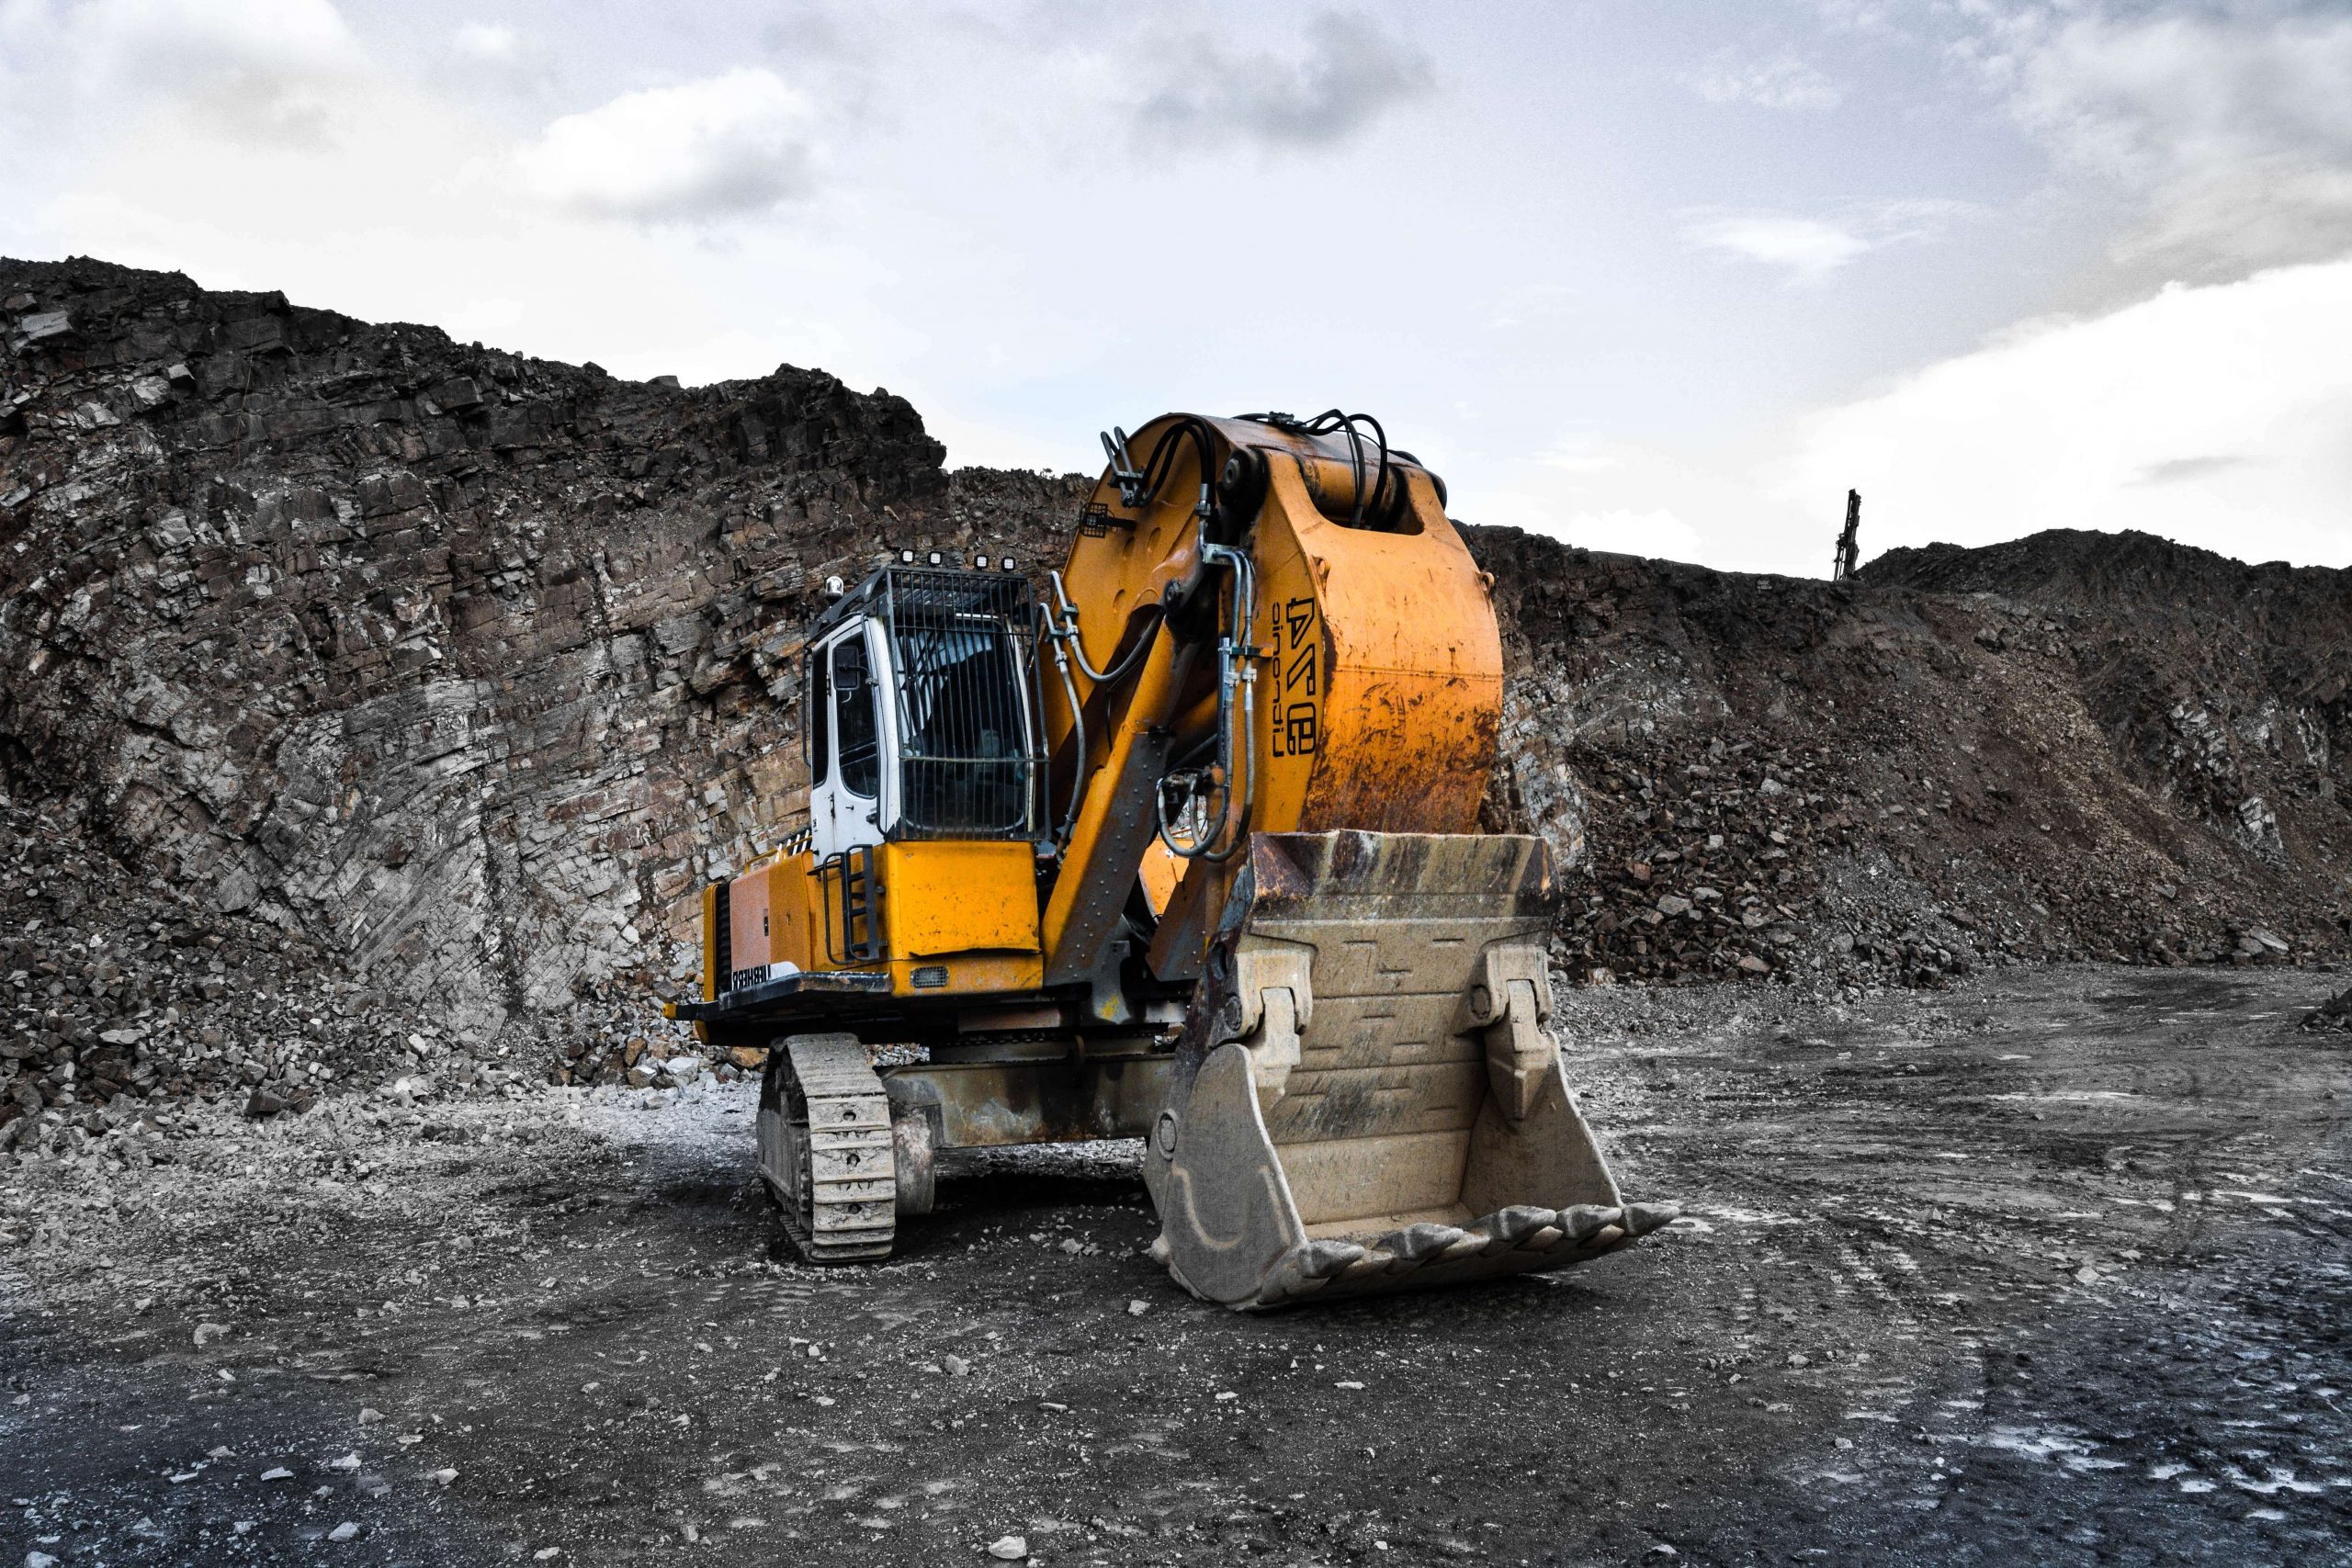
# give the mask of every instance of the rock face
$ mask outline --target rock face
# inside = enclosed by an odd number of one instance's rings
[[[942,452],[906,401],[803,369],[692,390],[539,361],[161,275],[82,261],[0,265],[0,959],[16,1000],[0,1061],[0,1113],[168,1090],[235,1092],[293,1107],[310,1085],[467,1061],[461,1082],[650,1071],[642,999],[674,987],[698,883],[760,852],[797,802],[797,652],[828,573],[854,578],[890,545],[1056,559],[1086,480],[940,468]],[[1992,551],[1897,552],[1849,585],[1735,576],[1471,528],[1472,546],[1495,575],[1511,673],[1490,822],[1544,831],[1569,867],[1574,898],[1555,951],[1576,977],[1816,976],[1924,981],[2001,957],[2296,960],[2344,952],[2352,598],[2346,574],[2249,567],[2133,536],[2045,536]]]
[[[2352,572],[2243,564],[2139,535],[2045,534],[1986,550],[1894,551],[1849,584],[1736,574],[1574,550],[1511,532],[1475,531],[1473,547],[1497,579],[1510,672],[1498,818],[1556,818],[1555,848],[1583,847],[1587,874],[1556,951],[1572,972],[1672,979],[1795,971],[1924,982],[1992,958],[2233,962],[2343,957],[2352,915]]]
[[[0,728],[13,795],[67,797],[123,858],[226,914],[249,914],[344,955],[359,978],[435,1015],[484,1027],[516,1010],[543,1010],[639,963],[667,912],[711,865],[744,853],[780,808],[793,754],[796,637],[828,570],[857,572],[903,509],[943,501],[942,451],[905,401],[790,367],[758,381],[690,392],[458,344],[426,328],[368,325],[267,295],[205,293],[184,278],[78,263],[0,268],[6,308],[4,612],[0,616]]]

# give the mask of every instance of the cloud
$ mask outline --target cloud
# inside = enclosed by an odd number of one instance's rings
[[[1986,70],[2013,85],[2008,104],[2019,123],[2051,148],[2065,174],[2106,185],[2146,209],[2146,218],[2118,245],[2118,257],[2141,276],[2217,282],[2267,266],[2333,258],[2352,250],[2352,17],[2334,8],[2313,13],[2162,14],[2121,19],[2098,15],[2077,17],[1985,56]]]
[[[1562,440],[1538,456],[1534,460],[1544,468],[1569,474],[1594,474],[1623,468],[1626,460],[1623,453],[1589,433],[1580,433]]]
[[[517,60],[522,52],[522,39],[516,29],[508,25],[469,22],[459,26],[453,38],[452,50],[462,58],[490,63],[505,63]]]
[[[1936,198],[1881,204],[1831,220],[1770,211],[1741,212],[1700,208],[1684,213],[1683,237],[1692,244],[1787,271],[1792,283],[1816,284],[1864,254],[1891,245],[1938,238],[1953,220],[1976,215],[1980,209],[1968,203]]]
[[[458,94],[479,104],[486,97],[505,100],[505,117],[510,122],[539,117],[557,97],[561,80],[552,51],[539,39],[505,24],[466,22],[455,29],[448,41],[447,71]]]
[[[575,362],[592,358],[626,377],[673,372],[690,382],[763,373],[781,361],[821,365],[842,375],[896,381],[922,342],[881,302],[873,248],[851,254],[781,224],[746,225],[732,247],[710,246],[701,233],[649,226],[637,213],[694,208],[688,197],[741,198],[725,182],[750,106],[774,105],[772,90],[690,92],[735,143],[695,140],[702,123],[687,113],[649,126],[639,148],[597,146],[593,138],[507,133],[484,93],[450,90],[450,34],[431,39],[438,94],[422,93],[364,56],[333,80],[318,135],[245,140],[201,100],[157,90],[107,124],[104,148],[32,211],[24,254],[93,254],[128,265],[181,269],[209,288],[283,289],[293,299],[375,320],[430,322],[455,336]],[[607,180],[584,195],[563,182],[576,171],[563,157],[608,157]]]
[[[1873,248],[1870,242],[1837,224],[1786,214],[1753,213],[1695,217],[1686,223],[1683,235],[1694,244],[1786,270],[1798,281],[1816,282]]]
[[[834,56],[848,52],[853,47],[843,17],[825,5],[810,3],[772,6],[759,34],[761,46],[769,53],[799,62],[812,56]]]
[[[1557,481],[1540,481],[1529,489],[1476,491],[1460,497],[1450,511],[1464,521],[1482,525],[1513,527],[1555,537],[1575,547],[1696,563],[1712,558],[1701,532],[1668,506],[1638,503],[1581,507],[1562,491]]]
[[[1805,6],[1826,32],[1883,39],[1906,40],[1912,36],[1910,24],[1917,18],[1917,7],[1904,5],[1901,0],[1813,0]]]
[[[1702,560],[1705,549],[1698,531],[1666,507],[1636,512],[1626,507],[1599,512],[1575,513],[1558,522],[1550,531],[1568,543],[1581,548],[1695,563]]]
[[[1511,526],[1555,537],[1580,547],[1712,564],[1785,569],[1780,540],[1764,528],[1774,509],[1769,500],[1759,506],[1753,471],[1736,455],[1692,452],[1579,432],[1516,468],[1496,461],[1463,469],[1449,512],[1472,524]],[[1826,545],[1808,553],[1826,557]]]
[[[1653,445],[1581,431],[1516,467],[1495,461],[1457,485],[1453,513],[1470,522],[1512,525],[1592,547],[1657,553],[1726,568],[1826,576],[1849,487],[1861,491],[1863,553],[1939,541],[1980,547],[2044,529],[2143,530],[2244,559],[2352,565],[2352,260],[2272,270],[2226,286],[2173,286],[2102,314],[2040,321],[1873,390],[1713,447],[1700,443]]]
[[[1767,467],[1758,487],[1793,506],[1853,485],[1865,495],[1865,536],[1875,547],[1940,540],[1977,546],[2049,527],[2140,528],[2248,559],[2279,558],[2339,565],[2352,561],[2352,449],[2343,435],[2352,425],[2352,261],[2274,270],[2229,285],[2174,288],[2094,319],[2042,323],[1804,423],[1790,458]]]
[[[1741,62],[1727,52],[1716,56],[1704,69],[1685,78],[1686,85],[1711,103],[1749,105],[1769,109],[1826,110],[1838,107],[1843,95],[1836,84],[1803,61],[1787,54],[1767,62]]]
[[[813,184],[815,116],[808,101],[764,68],[739,68],[715,77],[622,95],[594,109],[559,118],[512,155],[512,165],[528,186],[555,205],[581,213],[648,224],[700,223],[762,213],[808,192]]]
[[[1344,141],[1399,105],[1434,90],[1434,73],[1428,57],[1365,18],[1325,11],[1308,21],[1303,51],[1294,53],[1238,52],[1212,31],[1149,32],[1139,41],[1146,70],[1155,81],[1135,110],[1136,127],[1147,141],[1163,144],[1204,146],[1243,140],[1275,148],[1328,146]]]
[[[193,94],[226,88],[271,91],[289,82],[351,70],[359,62],[356,44],[335,7],[322,0],[107,0],[71,14],[78,35],[72,40],[85,69],[119,86]]]
[[[128,105],[139,109],[162,97],[181,104],[209,126],[256,145],[323,134],[340,90],[363,63],[357,43],[333,5],[324,0],[104,0],[70,7],[22,0],[0,12],[0,84],[13,111],[95,123]]]
[[[1714,558],[1700,531],[1670,506],[1634,500],[1622,503],[1585,504],[1584,472],[1564,479],[1558,466],[1544,459],[1545,471],[1522,487],[1474,491],[1457,497],[1449,511],[1463,521],[1486,526],[1509,526],[1555,537],[1579,548],[1693,562]],[[1596,467],[1633,467],[1651,473],[1658,454],[1630,447]]]
[[[2256,459],[2238,455],[2216,454],[2164,460],[2154,464],[2133,476],[2128,482],[2134,485],[2159,485],[2201,479],[2252,465]]]

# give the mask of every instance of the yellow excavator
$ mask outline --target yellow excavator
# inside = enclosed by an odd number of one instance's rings
[[[821,1262],[887,1258],[902,1218],[930,1212],[939,1153],[1020,1144],[1136,1137],[1161,1230],[1151,1253],[1198,1297],[1246,1309],[1565,1268],[1622,1247],[1674,1217],[1667,1206],[1625,1203],[1571,1096],[1554,1040],[1545,942],[1556,892],[1542,840],[1475,831],[1500,724],[1502,657],[1487,579],[1444,513],[1444,486],[1366,415],[1167,416],[1103,436],[1109,466],[1080,515],[1065,564],[1035,587],[1009,559],[897,557],[835,597],[807,635],[801,704],[808,820],[756,864],[704,889],[702,996],[668,1008],[708,1042],[768,1047],[758,1118],[758,1167],[799,1253]]]

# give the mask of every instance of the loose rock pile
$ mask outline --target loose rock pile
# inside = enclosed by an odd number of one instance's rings
[[[266,1015],[215,1023],[216,1045],[175,1023],[144,1042],[163,1093],[243,1089],[258,1111],[294,1107],[353,1062],[327,1063],[311,1047],[363,1040],[370,1074],[441,1089],[546,1076],[625,1081],[670,1033],[650,1011],[693,962],[680,944],[699,882],[763,851],[796,806],[797,640],[830,573],[857,574],[887,546],[1003,551],[1055,488],[1035,475],[941,474],[940,452],[904,401],[790,367],[756,381],[685,391],[458,344],[429,329],[370,325],[264,294],[208,293],[180,276],[80,262],[0,265],[0,791],[119,894],[85,934],[136,947],[130,933],[188,924],[226,993]],[[62,1075],[106,1043],[36,1021],[14,1076],[48,1107],[88,1111]],[[51,923],[33,944],[65,977],[79,966]]]
[[[525,1032],[469,1032],[416,1015],[345,976],[338,956],[250,917],[226,916],[160,878],[145,878],[85,840],[76,824],[61,812],[0,800],[0,982],[6,985],[6,1029],[0,1032],[0,1152],[80,1152],[123,1134],[113,1156],[126,1162],[145,1158],[172,1126],[168,1108],[174,1100],[228,1103],[254,1119],[308,1111],[323,1093],[361,1089],[404,1106],[455,1094],[514,1094],[544,1076],[535,1039]]]
[[[684,1027],[665,1022],[654,1012],[654,999],[646,994],[601,989],[571,1010],[549,1077],[556,1085],[621,1085],[636,1089],[678,1089],[699,1080],[707,1073],[722,1083],[761,1069],[766,1052],[744,1046],[709,1054],[695,1043]],[[673,994],[694,995],[695,981],[679,980]]]
[[[1587,830],[1615,853],[1606,861],[1592,853],[1555,944],[1564,966],[1596,983],[1795,976],[1925,986],[1966,974],[1980,961],[1970,915],[1939,904],[1862,911],[1826,884],[1824,868],[1870,846],[1853,814],[1859,804],[1841,789],[1821,752],[1716,738],[1691,761],[1657,754],[1626,757],[1586,749],[1570,754],[1591,782],[1589,796],[1629,804],[1620,819],[1596,819]]]
[[[1556,954],[1572,976],[1599,981],[1772,976],[1830,985],[1936,984],[1984,964],[2050,960],[2227,964],[2341,962],[2352,933],[2352,573],[2240,564],[2138,536],[2045,535],[1990,552],[1897,553],[1851,584],[1749,576],[1573,550],[1512,532],[1473,530],[1473,548],[1496,577],[1509,669],[1503,749],[1487,823],[1542,830],[1572,870]]]
[[[758,1064],[702,1059],[652,1008],[692,987],[696,887],[767,850],[801,806],[797,657],[828,574],[854,577],[899,545],[1054,564],[1088,480],[941,468],[942,451],[904,400],[801,369],[697,389],[637,382],[150,273],[83,261],[0,264],[0,1146],[57,1148],[188,1096],[280,1115],[352,1086],[402,1101],[550,1082],[668,1089]],[[1847,584],[1748,576],[1588,552],[1512,531],[1466,530],[1495,581],[1509,674],[1488,828],[1541,831],[1557,851],[1567,902],[1554,951],[1572,981],[1934,985],[1987,964],[2060,959],[2245,964],[2339,961],[2352,931],[2352,593],[2345,573],[2243,565],[2136,536],[2045,535],[1992,550],[1894,552]]]
[[[962,546],[908,503],[949,498],[939,449],[905,401],[789,367],[756,381],[687,391],[460,344],[430,329],[370,325],[262,294],[207,293],[182,277],[82,263],[0,265],[0,746],[16,795],[62,797],[130,861],[223,913],[250,915],[339,953],[362,985],[468,1029],[561,1011],[587,987],[669,972],[658,937],[704,875],[754,854],[789,806],[798,637],[830,572],[857,573],[886,542]]]

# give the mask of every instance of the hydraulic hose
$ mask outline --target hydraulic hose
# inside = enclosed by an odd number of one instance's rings
[[[1082,645],[1078,639],[1079,610],[1069,599],[1059,570],[1048,572],[1061,613],[1062,624],[1057,626],[1050,613],[1046,615],[1049,635],[1068,642],[1080,670],[1096,688],[1115,686],[1138,669],[1151,639],[1148,630],[1108,671],[1096,671],[1086,658]],[[1146,613],[1164,619],[1164,610],[1153,605]]]
[[[1082,708],[1060,637],[1055,635],[1050,613],[1041,604],[1037,609],[1047,628],[1047,637],[1070,713],[1074,745],[1073,778],[1067,809],[1052,841],[1057,854],[1068,843],[1082,795],[1087,751],[1086,729]]]
[[[1178,842],[1170,827],[1164,789],[1155,796],[1156,827],[1162,845],[1179,858],[1221,863],[1232,858],[1246,840],[1254,807],[1255,769],[1245,754],[1254,733],[1255,664],[1243,661],[1252,655],[1255,612],[1254,567],[1246,552],[1203,540],[1202,559],[1228,569],[1231,583],[1229,628],[1219,643],[1219,702],[1216,746],[1219,778],[1214,831],[1188,846]],[[1243,779],[1238,817],[1233,816],[1237,764]],[[1236,687],[1238,691],[1240,749],[1235,747]],[[1202,515],[1205,528],[1207,503],[1204,499]],[[1228,840],[1222,851],[1213,847],[1221,840]]]

